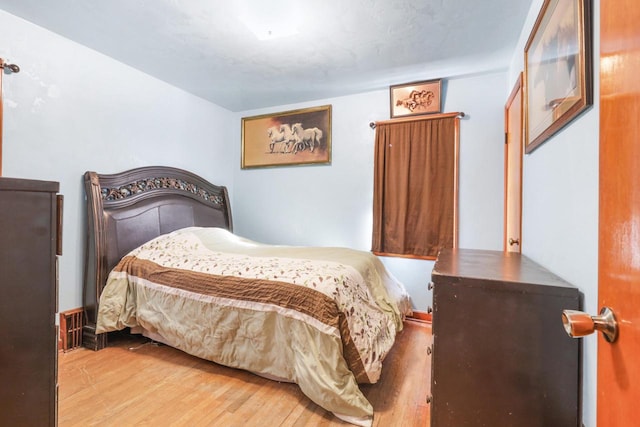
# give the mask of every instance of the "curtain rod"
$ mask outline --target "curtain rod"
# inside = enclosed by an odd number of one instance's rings
[[[465,117],[465,112],[453,112],[451,113],[433,114],[415,117],[407,117],[391,119],[382,121],[370,122],[369,125],[374,130],[378,124],[388,124],[406,122],[422,120],[429,120],[447,118],[454,117],[461,118]]]

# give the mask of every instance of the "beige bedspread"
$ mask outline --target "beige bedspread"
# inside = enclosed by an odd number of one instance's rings
[[[99,333],[139,326],[163,337],[167,343],[186,352],[221,364],[295,382],[310,399],[340,417],[362,425],[370,425],[373,410],[356,383],[375,383],[380,375],[383,361],[402,326],[403,317],[411,311],[408,295],[402,286],[386,272],[381,262],[371,253],[342,248],[315,248],[265,245],[238,237],[223,229],[191,227],[161,236],[132,251],[111,272],[100,299],[97,327]]]

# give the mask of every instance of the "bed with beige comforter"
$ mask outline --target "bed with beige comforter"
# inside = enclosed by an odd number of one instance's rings
[[[319,405],[345,420],[360,425],[371,425],[374,409],[359,389],[358,383],[375,383],[380,376],[383,362],[402,326],[403,317],[411,312],[407,291],[385,269],[380,260],[369,252],[340,248],[278,246],[257,243],[237,236],[224,229],[191,227],[158,237],[134,250],[124,257],[111,272],[100,298],[97,326],[98,333],[140,327],[172,346],[191,354],[226,366],[248,370],[272,378],[297,383],[305,395]]]

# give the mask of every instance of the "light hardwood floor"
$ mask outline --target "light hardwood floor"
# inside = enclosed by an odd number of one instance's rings
[[[228,368],[194,357],[170,347],[146,342],[137,337],[123,336],[113,340],[107,348],[97,352],[85,349],[78,349],[59,354],[59,426],[243,426],[348,426],[315,404],[302,394],[297,385],[270,381],[247,372]],[[424,427],[429,425],[429,406],[426,401],[430,388],[430,358],[426,350],[432,341],[431,324],[409,320],[384,364],[380,381],[373,385],[361,385],[361,389],[375,409],[374,426]]]

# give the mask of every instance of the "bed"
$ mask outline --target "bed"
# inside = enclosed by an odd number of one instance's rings
[[[196,356],[230,367],[244,369],[274,380],[295,382],[310,399],[343,420],[358,425],[372,425],[374,411],[360,390],[358,383],[375,383],[379,378],[383,362],[412,307],[406,290],[385,269],[381,262],[370,253],[343,248],[297,247],[261,244],[234,234],[228,193],[225,187],[214,185],[188,171],[166,167],[144,167],[117,174],[86,173],[87,229],[84,293],[86,323],[83,330],[83,345],[98,351],[108,345],[109,332],[127,328]]]

